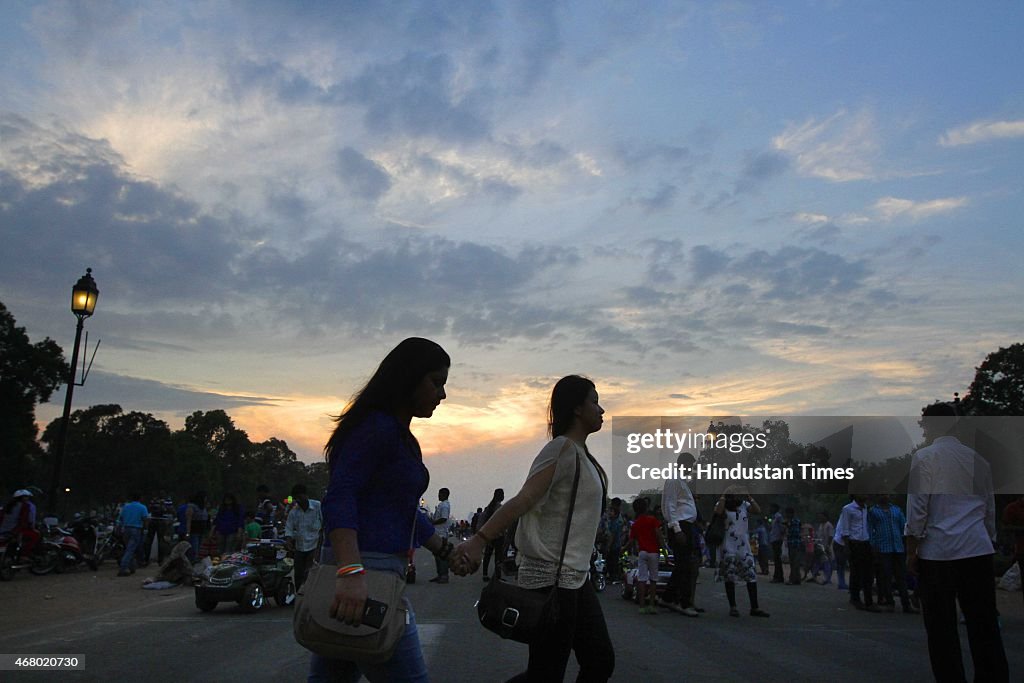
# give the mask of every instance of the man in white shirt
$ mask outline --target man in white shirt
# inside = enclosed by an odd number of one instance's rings
[[[957,420],[955,408],[943,402],[925,407],[922,424],[928,445],[918,450],[912,458],[907,507],[906,542],[908,573],[919,575],[918,591],[923,610],[932,670],[937,680],[966,680],[958,633],[957,602],[964,614],[976,681],[1008,682],[1008,666],[997,617],[993,565],[995,529],[995,507],[991,470],[984,458],[956,438]]]
[[[441,538],[446,540],[449,536],[450,504],[449,500],[450,492],[448,488],[441,488],[438,493],[439,501],[435,508],[432,520],[436,534]],[[430,580],[430,582],[445,584],[449,582],[449,560],[435,557],[437,576]]]
[[[694,498],[685,478],[667,478],[664,483],[662,500],[663,512],[668,529],[668,541],[674,557],[674,566],[664,600],[664,605],[693,618],[700,614],[694,606],[695,581],[699,568],[699,556],[693,528],[697,518],[697,511]],[[681,453],[676,459],[681,471],[690,471],[695,460],[691,453]]]
[[[295,504],[289,512],[285,526],[285,546],[293,550],[295,586],[296,592],[302,586],[308,575],[320,537],[322,526],[321,505],[319,501],[309,499],[306,487],[300,483],[292,487],[291,494]]]
[[[861,492],[852,494],[853,500],[842,509],[839,526],[843,529],[842,542],[847,551],[850,570],[849,586],[850,602],[854,608],[874,612],[881,612],[880,608],[873,603],[872,594],[873,570],[873,556],[868,529],[866,497]],[[860,595],[862,590],[864,598],[862,602]]]

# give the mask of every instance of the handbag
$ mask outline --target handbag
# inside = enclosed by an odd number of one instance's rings
[[[563,563],[580,479],[580,460],[577,452],[570,507],[564,530],[561,550],[554,583],[550,590],[545,592],[538,590],[524,588],[515,583],[501,580],[501,562],[496,563],[495,573],[490,583],[484,587],[476,605],[479,619],[483,626],[503,638],[528,644],[550,632],[550,628],[558,619],[558,581]]]
[[[705,541],[710,545],[719,545],[724,541],[725,531],[725,519],[724,515],[714,515],[705,532]]]
[[[293,618],[293,630],[296,641],[305,648],[324,657],[349,661],[377,663],[389,660],[404,630],[408,613],[402,602],[402,594],[406,583],[404,578],[394,572],[368,569],[365,574],[368,596],[387,605],[382,624],[377,628],[365,624],[355,627],[331,616],[330,611],[336,588],[336,566],[331,564],[316,564],[311,569],[297,596]]]

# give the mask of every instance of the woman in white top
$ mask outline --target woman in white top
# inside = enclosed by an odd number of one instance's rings
[[[607,476],[585,445],[588,435],[601,429],[604,410],[600,407],[595,386],[588,378],[572,375],[560,379],[553,388],[549,410],[549,431],[552,439],[539,453],[520,492],[497,510],[472,538],[460,545],[453,554],[456,571],[463,574],[477,571],[485,545],[519,519],[515,540],[517,548],[518,582],[523,587],[546,591],[554,584],[577,463],[580,467],[580,477],[562,569],[557,579],[559,598],[558,620],[530,646],[528,670],[509,681],[562,681],[571,651],[581,666],[577,681],[608,681],[614,669],[614,654],[601,607],[588,576],[590,560],[607,490]]]
[[[725,516],[725,532],[722,548],[722,556],[720,573],[724,578],[726,593],[730,608],[730,616],[738,617],[740,613],[737,607],[735,588],[736,583],[741,581],[746,584],[750,605],[750,616],[769,617],[768,613],[758,607],[756,568],[749,541],[748,511],[756,515],[762,511],[749,494],[731,486],[718,501],[713,513]]]

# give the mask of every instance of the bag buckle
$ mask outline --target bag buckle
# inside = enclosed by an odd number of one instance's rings
[[[514,628],[518,621],[520,614],[519,610],[508,606],[503,612],[501,618],[501,624],[506,627],[510,628]]]

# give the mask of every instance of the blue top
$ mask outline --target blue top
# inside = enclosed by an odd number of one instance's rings
[[[419,509],[420,498],[429,484],[429,473],[423,463],[420,451],[415,442],[394,416],[379,411],[369,415],[349,433],[335,450],[329,486],[321,505],[325,534],[339,528],[356,530],[360,552],[402,554],[409,550],[413,532],[413,519],[416,523],[414,544],[420,545],[435,533],[433,524]]]
[[[126,527],[133,528],[143,528],[143,520],[150,516],[147,507],[139,501],[131,501],[123,506],[119,518],[120,524]]]
[[[903,538],[906,521],[904,513],[898,506],[891,504],[887,507],[875,506],[868,510],[869,539],[873,548],[879,553],[901,553],[905,552]]]
[[[244,528],[244,521],[245,517],[243,507],[239,504],[237,513],[231,508],[223,506],[218,509],[214,524],[214,527],[218,534],[225,535],[231,534]]]

